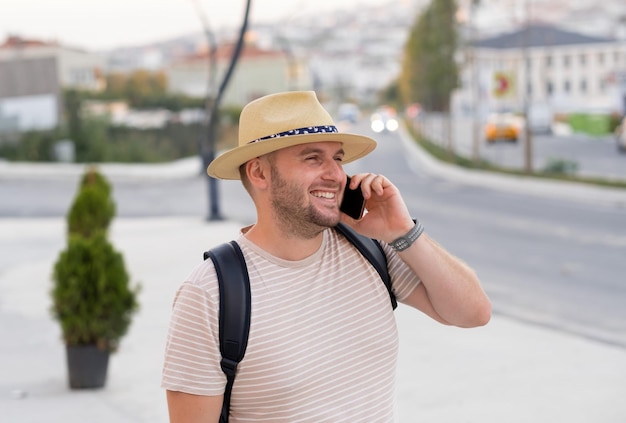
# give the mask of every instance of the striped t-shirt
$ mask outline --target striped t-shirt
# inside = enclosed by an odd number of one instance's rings
[[[237,239],[247,262],[251,286],[251,325],[246,355],[238,367],[231,400],[231,422],[394,422],[396,365],[398,345],[397,330],[388,292],[376,270],[343,236],[330,229],[324,232],[322,246],[312,255],[300,261],[288,261],[272,256],[242,236]],[[219,291],[212,260],[207,260],[193,270],[177,291],[167,340],[162,385],[165,389],[199,395],[222,395],[227,379],[220,367],[218,324]],[[419,279],[388,246],[384,245],[395,294],[400,302],[419,284]]]

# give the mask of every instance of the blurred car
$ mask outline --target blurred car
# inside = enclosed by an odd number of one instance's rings
[[[337,112],[337,119],[339,122],[346,121],[351,123],[355,123],[359,120],[360,112],[359,108],[356,104],[352,103],[343,103],[339,105]]]
[[[619,152],[626,153],[626,116],[621,121],[620,126],[619,124],[615,130],[615,134],[616,144]]]
[[[396,131],[399,127],[399,123],[396,110],[394,108],[387,106],[382,106],[373,113],[370,118],[371,124],[371,128],[374,132],[378,133],[385,132],[392,132]]]
[[[551,107],[547,104],[543,103],[535,103],[530,106],[527,111],[527,117],[528,127],[531,133],[536,134],[551,134],[554,117],[554,114]]]
[[[516,142],[520,136],[522,124],[521,119],[512,113],[493,113],[488,116],[484,130],[487,142],[492,143],[501,140]]]

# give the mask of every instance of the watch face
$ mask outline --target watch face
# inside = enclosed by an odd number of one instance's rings
[[[423,226],[417,222],[416,222],[415,226],[404,236],[400,237],[395,240],[390,244],[394,250],[398,251],[402,251],[406,249],[412,245],[415,240],[420,236],[423,230]]]
[[[406,248],[410,245],[408,240],[404,237],[401,237],[392,242],[392,247],[395,249],[400,251]]]

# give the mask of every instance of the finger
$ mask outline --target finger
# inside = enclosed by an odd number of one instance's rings
[[[386,183],[386,179],[383,175],[375,174],[368,174],[367,179],[366,177],[368,192],[370,196],[372,191],[378,195],[382,197],[384,189]]]
[[[385,177],[382,175],[376,175],[376,176],[373,181],[371,186],[375,193],[382,196],[385,184]]]
[[[385,186],[389,185],[388,184],[388,180],[383,175],[372,173],[360,173],[352,176],[351,181],[350,188],[355,189],[360,183],[363,194],[366,199],[370,198],[372,194],[372,191],[379,195],[383,195]]]
[[[370,173],[368,173],[363,175],[363,177],[361,181],[361,186],[364,197],[367,199],[371,197],[372,188],[372,184],[378,175]]]

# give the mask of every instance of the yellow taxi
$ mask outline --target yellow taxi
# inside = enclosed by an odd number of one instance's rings
[[[512,113],[494,113],[488,116],[484,129],[485,136],[487,143],[493,143],[500,140],[516,142],[519,137],[522,127],[522,119]]]

